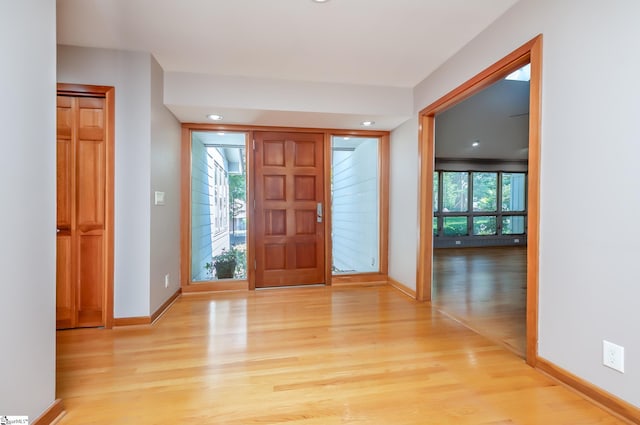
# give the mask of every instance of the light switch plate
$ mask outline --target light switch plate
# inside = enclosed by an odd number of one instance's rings
[[[165,192],[159,191],[155,191],[154,196],[154,201],[155,205],[165,205]]]

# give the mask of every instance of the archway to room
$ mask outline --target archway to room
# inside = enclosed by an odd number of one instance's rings
[[[529,85],[530,65],[526,64],[506,77],[435,116],[435,169],[433,179],[433,269],[432,304],[439,310],[524,357],[526,346],[526,215],[526,186],[528,151]]]
[[[538,244],[539,210],[539,154],[541,51],[542,36],[538,36],[427,107],[420,114],[420,179],[419,220],[420,224],[419,257],[417,279],[417,299],[432,301],[434,263],[433,265],[434,243],[434,177],[436,153],[435,129],[436,115],[442,113],[499,81],[530,62],[531,74],[529,93],[529,119],[527,173],[527,208],[524,212],[527,232],[526,264],[526,360],[531,365],[535,364],[537,356]],[[490,215],[483,211],[474,212],[473,208],[465,215],[466,229],[473,234],[473,219],[486,227],[488,217],[501,225],[512,224],[501,221],[509,217],[498,215],[500,209],[496,207],[496,214]],[[444,218],[453,216],[442,212],[437,217],[436,228],[440,235],[444,234]],[[503,176],[496,174],[496,188],[500,181]],[[475,177],[467,170],[467,179]],[[460,239],[452,238],[453,243]]]

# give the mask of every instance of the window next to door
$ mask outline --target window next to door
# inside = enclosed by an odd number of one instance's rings
[[[333,274],[342,274],[379,272],[379,225],[380,221],[379,206],[379,192],[380,188],[378,168],[379,138],[343,137],[332,137],[332,220],[333,262],[332,266]]]

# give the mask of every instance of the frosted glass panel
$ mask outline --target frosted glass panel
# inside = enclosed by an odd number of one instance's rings
[[[379,271],[379,213],[378,138],[332,137],[332,237],[333,245],[332,266],[333,274],[347,274]]]

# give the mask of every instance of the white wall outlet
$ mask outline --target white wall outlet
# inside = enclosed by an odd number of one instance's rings
[[[514,243],[519,243],[520,241],[520,240],[516,238],[515,240],[514,238]]]
[[[604,365],[620,372],[624,374],[624,347],[618,345],[605,340],[603,340],[603,363]]]
[[[457,240],[455,241],[455,245],[461,245],[461,241]]]
[[[165,275],[164,284],[165,288],[168,288],[169,287],[170,279],[170,275],[168,274]]]

